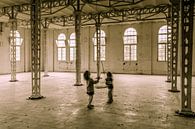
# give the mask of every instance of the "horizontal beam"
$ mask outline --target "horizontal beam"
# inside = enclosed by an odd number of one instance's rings
[[[72,5],[75,1],[76,0],[60,0],[50,1],[44,0],[46,1],[42,1],[41,6],[42,9],[49,9],[57,7],[66,6]],[[25,12],[29,11],[30,13],[30,3],[26,3],[26,4],[17,5],[4,7],[2,8],[0,8],[0,14],[3,15],[5,15],[10,12],[8,11],[11,10],[11,8],[14,8],[16,11],[21,12]]]
[[[113,22],[115,23],[119,22],[136,21],[142,21],[154,19],[166,19],[166,15],[170,6],[171,5],[157,5],[159,6],[154,6],[142,8],[117,10],[112,10],[107,12],[103,12],[91,14],[86,14],[82,13],[81,19],[82,21],[82,25],[94,24],[97,18],[99,14],[102,20],[102,24]],[[74,20],[75,22],[74,15],[70,15],[72,16],[58,16],[50,17],[42,19],[42,20],[46,20],[53,24],[57,24],[61,23],[63,27],[64,26],[67,26],[74,25]],[[21,20],[21,23],[25,23],[29,24],[29,21]],[[157,18],[154,17],[159,14],[162,14],[162,16]],[[103,19],[108,19],[111,21],[103,21]]]
[[[128,6],[137,4],[143,1],[144,0],[82,0],[83,2],[89,4],[101,7],[110,8],[112,8],[124,6]],[[103,3],[104,4],[101,3],[102,1]],[[105,3],[106,1],[106,5]]]

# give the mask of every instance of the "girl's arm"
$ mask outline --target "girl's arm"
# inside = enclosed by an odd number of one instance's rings
[[[97,80],[93,80],[94,85],[95,84],[99,82],[99,77]]]

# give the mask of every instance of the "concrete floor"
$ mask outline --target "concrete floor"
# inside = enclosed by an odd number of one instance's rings
[[[86,85],[78,87],[72,86],[75,82],[75,73],[49,73],[51,76],[42,78],[41,94],[47,98],[39,100],[26,100],[31,94],[31,73],[21,73],[17,75],[18,82],[9,82],[10,75],[0,75],[0,129],[195,129],[195,119],[178,116],[174,113],[176,110],[180,109],[180,93],[171,93],[167,91],[170,89],[170,84],[165,82],[166,76],[125,75],[121,74],[114,74],[114,103],[110,104],[111,105],[106,104],[107,98],[107,89],[103,88],[95,88],[95,94],[93,104],[96,106],[91,110],[87,109],[88,96],[86,94]],[[193,78],[192,110],[195,111],[195,78]],[[102,79],[98,86],[103,86],[104,84]]]

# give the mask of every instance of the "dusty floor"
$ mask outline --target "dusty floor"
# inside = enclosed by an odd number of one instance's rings
[[[46,98],[38,100],[26,100],[31,94],[31,73],[21,73],[17,75],[18,82],[9,82],[10,75],[0,75],[0,129],[195,129],[195,118],[188,118],[177,116],[174,112],[180,108],[180,93],[171,93],[167,91],[170,89],[170,84],[165,82],[167,76],[156,76],[134,75],[130,75],[114,74],[114,103],[110,104],[111,105],[106,104],[107,98],[107,89],[103,88],[99,89],[96,88],[93,104],[95,105],[94,109],[88,110],[86,106],[87,105],[88,97],[86,94],[86,85],[78,87],[72,86],[75,82],[75,73],[49,73],[51,76],[42,78],[41,95],[45,96]],[[193,78],[192,110],[195,111],[195,78]],[[105,86],[104,85],[103,79],[98,86]],[[82,84],[85,84],[84,80]]]

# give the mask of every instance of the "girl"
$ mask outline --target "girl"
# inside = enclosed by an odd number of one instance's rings
[[[111,72],[107,72],[106,84],[108,88],[108,99],[107,103],[112,103],[113,101],[113,97],[112,93],[113,89],[113,84],[112,73]]]
[[[86,80],[87,86],[87,93],[89,97],[89,102],[87,107],[90,109],[94,107],[95,106],[91,104],[93,99],[94,91],[94,84],[98,83],[99,81],[99,77],[98,80],[94,81],[91,77],[90,79],[90,72],[89,71],[85,71],[84,74],[84,79]]]

